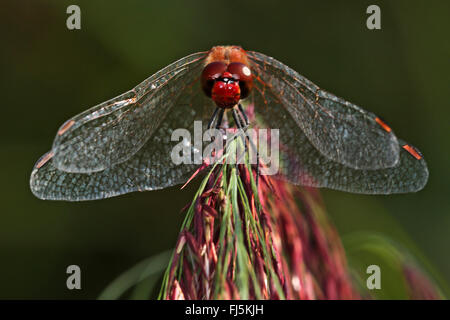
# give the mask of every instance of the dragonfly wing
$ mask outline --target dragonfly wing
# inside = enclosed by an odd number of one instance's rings
[[[301,129],[316,149],[327,158],[355,169],[377,169],[395,166],[399,160],[399,144],[396,137],[390,128],[375,115],[364,110],[357,106],[321,89],[316,85],[279,61],[260,53],[254,52],[248,52],[248,56],[252,63],[252,69],[256,77],[256,81],[259,85],[259,89],[264,93],[270,91],[282,107],[288,111],[290,116]],[[270,108],[275,108],[271,104]]]
[[[266,112],[256,112],[256,122],[258,126],[279,129],[280,149],[280,169],[277,177],[299,185],[315,187],[324,187],[348,192],[368,194],[384,194],[414,192],[422,189],[426,184],[428,177],[428,170],[424,159],[417,153],[415,157],[408,149],[413,147],[400,140],[399,160],[394,167],[378,169],[356,169],[330,159],[317,150],[305,133],[297,127],[296,123],[287,110],[281,107],[272,94],[268,93],[262,95],[260,90],[255,90],[252,95],[255,110],[262,109],[256,105],[264,106],[267,102],[270,107]]]
[[[129,159],[141,148],[152,135],[173,106],[174,102],[186,86],[197,76],[192,70],[201,67],[206,53],[196,53],[181,59],[175,62],[151,76],[133,89],[115,98],[100,104],[72,118],[61,126],[55,138],[51,152],[53,153],[52,164],[56,169],[74,173],[89,173],[103,170]]]
[[[191,160],[194,160],[193,154],[199,151],[193,145],[192,140],[194,136],[194,121],[198,120],[202,122],[204,130],[214,108],[212,101],[203,94],[198,79],[190,83],[175,100],[172,109],[160,123],[154,134],[149,138],[139,150],[128,159],[110,166],[104,170],[86,173],[74,172],[68,172],[58,169],[51,160],[54,156],[52,151],[41,158],[36,164],[32,172],[30,183],[32,192],[39,198],[43,199],[76,201],[102,199],[136,191],[155,190],[186,182],[198,166],[198,164],[177,164],[172,161],[171,153],[175,145],[180,144],[180,140],[172,141],[172,132],[179,128],[187,129],[192,137],[191,142],[186,141],[191,153]],[[202,71],[195,70],[198,77]]]

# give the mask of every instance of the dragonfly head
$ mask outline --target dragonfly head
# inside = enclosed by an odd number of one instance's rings
[[[209,64],[203,70],[201,78],[202,86],[205,93],[208,97],[211,97],[218,107],[225,108],[231,108],[237,104],[240,100],[247,97],[252,87],[252,75],[249,67],[242,63],[237,62],[233,62],[227,65],[223,62],[216,61]]]

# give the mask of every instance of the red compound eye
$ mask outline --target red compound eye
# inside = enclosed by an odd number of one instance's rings
[[[243,99],[247,97],[252,88],[253,84],[253,79],[251,71],[249,67],[242,63],[234,62],[229,64],[226,70],[230,73],[232,74],[233,79],[234,79],[240,82],[239,83],[241,94],[241,99]]]
[[[212,62],[205,67],[202,73],[201,78],[202,89],[208,97],[211,97],[211,93],[215,80],[219,78],[226,70],[227,69],[227,65],[225,63],[221,62]]]

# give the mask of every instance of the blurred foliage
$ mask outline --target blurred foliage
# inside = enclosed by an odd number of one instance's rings
[[[343,238],[350,267],[354,271],[355,282],[359,284],[359,291],[363,297],[373,299],[446,299],[438,284],[444,287],[446,286],[444,282],[425,258],[419,254],[415,255],[403,246],[396,243],[382,234],[363,232],[355,232]],[[380,289],[375,289],[369,290],[366,283],[367,278],[372,274],[367,268],[373,264],[373,260],[377,262],[376,266],[380,267]],[[437,284],[434,279],[439,279]]]
[[[0,298],[96,298],[112,279],[142,259],[173,247],[183,218],[179,211],[192,197],[196,184],[181,192],[177,187],[155,192],[138,193],[101,201],[80,203],[46,202],[33,198],[27,183],[33,163],[50,148],[56,129],[68,118],[100,102],[126,91],[162,67],[187,54],[208,49],[215,44],[235,44],[276,57],[322,87],[384,117],[399,136],[417,146],[423,153],[430,169],[430,180],[425,189],[417,194],[387,196],[365,196],[333,191],[323,191],[328,211],[341,234],[357,231],[380,232],[427,257],[446,281],[450,281],[450,256],[446,253],[450,238],[449,162],[448,87],[450,44],[448,40],[450,2],[446,1],[294,1],[226,1],[75,1],[57,0],[23,1],[3,1],[0,12],[2,113],[3,123],[0,127],[1,209],[0,250],[2,257]],[[66,266],[77,263],[82,268],[82,291],[70,291],[65,288]],[[74,2],[82,8],[82,30],[70,32],[66,27],[66,7]],[[371,31],[366,28],[366,7],[371,4],[379,4],[382,12],[382,30]],[[378,264],[375,256],[370,264]]]

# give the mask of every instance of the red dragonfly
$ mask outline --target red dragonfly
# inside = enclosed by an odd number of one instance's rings
[[[414,192],[424,188],[428,178],[427,166],[420,152],[413,146],[397,138],[392,129],[377,116],[322,89],[284,64],[261,53],[243,50],[240,46],[217,46],[208,51],[192,54],[173,63],[154,74],[131,90],[75,116],[63,124],[58,131],[51,150],[38,160],[31,174],[30,183],[32,192],[41,199],[80,201],[106,198],[135,191],[160,189],[185,182],[197,168],[197,165],[174,165],[169,155],[175,143],[170,140],[172,130],[179,128],[192,130],[196,120],[219,127],[227,114],[232,113],[237,127],[249,126],[246,110],[252,107],[255,116],[250,125],[279,129],[279,137],[282,148],[279,176],[297,185],[323,187],[357,193],[384,194]]]

